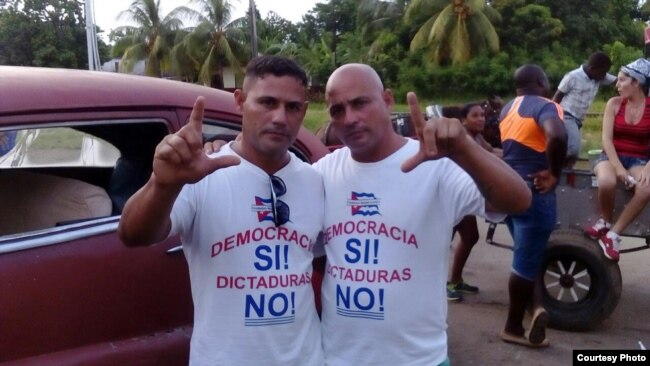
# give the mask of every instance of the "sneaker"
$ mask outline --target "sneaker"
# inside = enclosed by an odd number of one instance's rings
[[[461,281],[455,285],[453,284],[448,283],[448,287],[450,284],[454,289],[457,292],[471,294],[475,294],[479,292],[479,288],[475,286],[472,286],[466,283],[461,278]]]
[[[595,240],[597,240],[605,235],[611,229],[611,224],[606,222],[603,218],[599,218],[594,224],[593,226],[589,227],[584,230],[585,235]]]
[[[598,239],[599,246],[600,246],[605,256],[609,259],[615,261],[619,261],[619,249],[621,240],[619,236],[612,232],[608,232],[607,234]]]
[[[456,290],[454,285],[450,283],[447,283],[447,289],[446,287],[447,293],[447,297],[448,301],[455,302],[457,302],[462,301],[463,297],[461,293],[457,291]]]

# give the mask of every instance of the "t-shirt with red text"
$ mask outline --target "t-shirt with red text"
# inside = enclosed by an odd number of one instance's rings
[[[180,234],[189,269],[194,307],[194,325],[190,350],[190,366],[238,365],[323,365],[323,357],[319,319],[315,309],[311,280],[312,274],[313,247],[322,225],[323,199],[322,179],[310,166],[291,154],[291,162],[275,174],[283,180],[286,186],[286,193],[276,198],[289,206],[289,222],[276,228],[273,219],[269,174],[242,158],[240,165],[218,170],[197,183],[184,187],[173,207],[171,235]],[[229,146],[225,146],[217,155],[236,155]]]

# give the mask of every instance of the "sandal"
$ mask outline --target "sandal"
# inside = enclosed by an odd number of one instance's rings
[[[526,337],[530,343],[535,344],[539,344],[546,340],[545,330],[547,325],[549,321],[549,315],[547,311],[540,307],[535,310],[532,318],[529,331],[527,332]]]
[[[507,333],[504,329],[500,335],[501,339],[505,342],[524,346],[532,348],[540,348],[549,346],[549,340],[545,339],[539,343],[531,343],[529,339],[524,336],[518,336]]]

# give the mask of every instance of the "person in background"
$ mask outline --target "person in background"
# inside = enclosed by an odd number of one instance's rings
[[[546,244],[556,224],[556,199],[554,191],[566,156],[566,130],[562,121],[562,109],[557,103],[545,98],[550,89],[548,79],[542,68],[536,65],[523,65],[516,70],[514,77],[517,96],[503,107],[500,125],[503,150],[503,159],[509,165],[526,181],[532,194],[532,204],[528,210],[522,213],[512,214],[507,217],[506,222],[514,241],[512,268],[508,284],[510,303],[506,322],[501,334],[502,341],[530,347],[544,347],[549,345],[545,332],[549,316],[541,304],[541,294],[535,292],[535,282],[539,280],[539,273]],[[526,309],[532,303],[534,311],[528,331],[522,326]]]
[[[483,135],[486,124],[486,120],[485,111],[481,104],[477,103],[468,103],[461,109],[460,120],[470,137],[471,137],[483,148],[499,157],[502,157],[502,149],[498,148],[495,148],[486,141]]]
[[[480,103],[485,113],[485,126],[482,135],[488,144],[495,148],[501,149],[502,145],[500,136],[499,125],[500,112],[504,104],[503,100],[500,96],[492,94],[484,101]]]
[[[488,212],[512,213],[525,210],[530,205],[530,192],[521,178],[500,159],[486,152],[468,136],[458,119],[432,118],[425,122],[415,93],[408,93],[407,100],[418,140],[399,136],[391,126],[391,113],[394,103],[392,91],[384,87],[374,68],[363,64],[346,64],[334,70],[326,85],[326,100],[334,131],[345,146],[327,155],[313,165],[323,175],[326,197],[323,239],[327,262],[322,289],[322,336],[327,365],[449,365],[447,350],[447,301],[443,293],[448,274],[452,228],[466,215],[484,215]]]
[[[620,95],[609,100],[604,110],[602,137],[603,151],[595,163],[594,171],[598,182],[598,199],[601,218],[585,230],[586,235],[597,240],[605,256],[614,262],[619,260],[620,235],[645,207],[650,200],[650,170],[649,157],[650,135],[650,104],[648,98],[648,92],[650,81],[650,61],[641,58],[621,68],[616,86]],[[624,208],[616,222],[612,226],[617,181],[621,183],[634,190],[634,196]]]
[[[117,231],[124,244],[133,246],[154,244],[174,235],[180,235],[189,270],[194,308],[194,324],[190,347],[190,365],[265,365],[322,366],[324,360],[319,320],[311,284],[313,249],[322,226],[324,196],[321,176],[288,150],[299,132],[307,107],[307,75],[295,62],[279,56],[264,56],[252,59],[246,67],[243,86],[234,92],[234,101],[242,116],[242,137],[225,146],[216,154],[206,156],[202,142],[203,98],[198,97],[188,123],[176,133],[165,137],[155,150],[153,172],[148,182],[127,201]]]
[[[6,154],[14,148],[17,132],[15,131],[0,131],[0,157]]]
[[[477,221],[476,216],[472,215],[468,215],[463,218],[460,223],[455,226],[454,230],[458,233],[460,238],[455,247],[451,269],[450,279],[447,283],[447,299],[450,301],[461,301],[464,294],[473,294],[478,293],[479,288],[466,283],[462,277],[462,273],[473,246],[478,242],[479,236]],[[483,107],[478,103],[470,103],[463,106],[460,110],[459,117],[462,124],[470,137],[481,147],[499,157],[502,157],[502,150],[498,148],[493,148],[483,137],[482,133],[485,127],[485,113]]]
[[[568,136],[567,151],[567,166],[572,167],[579,156],[581,145],[581,135],[580,131],[584,119],[601,85],[608,85],[616,82],[616,77],[607,72],[611,67],[611,59],[603,52],[599,51],[592,54],[589,58],[587,64],[581,66],[571,71],[564,75],[552,100],[561,105],[564,111],[564,121]]]

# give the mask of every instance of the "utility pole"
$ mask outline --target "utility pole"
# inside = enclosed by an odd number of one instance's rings
[[[87,44],[88,64],[89,70],[101,70],[100,60],[98,53],[97,39],[95,23],[94,18],[94,5],[93,0],[85,0],[84,12],[85,12],[86,31],[87,39]]]
[[[256,21],[255,4],[254,0],[249,0],[250,21],[251,23],[251,50],[252,58],[257,57],[258,53],[257,36],[256,25]]]

